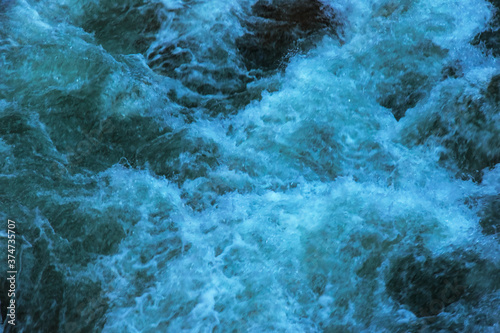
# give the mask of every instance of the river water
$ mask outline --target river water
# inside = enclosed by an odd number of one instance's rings
[[[7,219],[17,221],[17,327],[4,323],[4,332],[500,332],[500,163],[500,50],[498,1],[470,0],[288,0],[123,0],[2,0],[0,7],[0,212],[5,227],[0,238],[6,250]],[[6,317],[7,283],[1,287],[2,317]]]

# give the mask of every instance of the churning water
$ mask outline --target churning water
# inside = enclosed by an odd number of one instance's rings
[[[2,0],[0,7],[0,176],[2,266],[1,301],[4,332],[500,332],[500,72],[499,1],[475,0],[135,0]],[[7,324],[7,219],[16,220],[17,244],[16,327]]]

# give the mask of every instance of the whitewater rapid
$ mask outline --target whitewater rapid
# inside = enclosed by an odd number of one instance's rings
[[[0,4],[0,214],[2,221],[15,220],[22,265],[18,277],[16,330],[3,323],[6,332],[500,332],[500,68],[494,43],[499,18],[494,5],[483,0],[403,0],[276,1],[234,0],[128,0],[119,3],[109,0],[11,0]],[[6,285],[0,287],[3,316],[6,302]],[[7,238],[1,233],[0,239],[7,249]]]

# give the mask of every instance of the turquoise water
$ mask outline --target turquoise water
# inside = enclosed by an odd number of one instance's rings
[[[380,0],[298,1],[212,0],[115,1],[107,0],[3,0],[0,4],[0,215],[5,227],[0,232],[2,247],[7,248],[7,219],[17,221],[17,323],[14,328],[4,321],[3,332],[500,332],[500,76],[497,1],[471,0]],[[2,318],[6,310],[7,283],[1,288]]]

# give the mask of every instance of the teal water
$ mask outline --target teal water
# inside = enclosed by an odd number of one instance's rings
[[[3,332],[500,332],[500,74],[497,2],[480,0],[380,0],[298,1],[212,0],[115,1],[105,0],[3,0],[0,6],[0,216],[4,226],[0,231],[1,247],[7,249],[7,219],[17,221],[17,323],[14,328],[4,321]],[[0,289],[2,318],[6,310],[6,283]],[[0,276],[6,279],[5,259]]]

